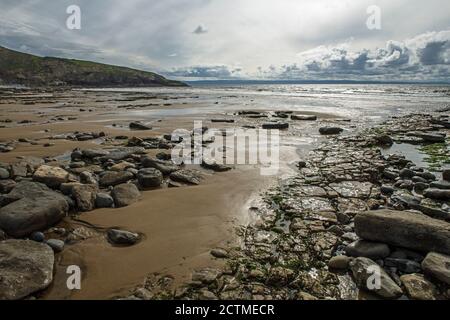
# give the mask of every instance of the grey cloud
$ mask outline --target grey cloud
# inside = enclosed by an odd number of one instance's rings
[[[449,54],[450,48],[450,43],[447,39],[446,41],[436,41],[427,43],[425,47],[418,52],[420,59],[421,63],[425,65],[450,64]]]
[[[200,25],[192,32],[195,34],[204,34],[208,32],[208,30],[206,29],[207,28],[201,25]]]
[[[215,66],[195,66],[183,68],[178,68],[163,74],[173,77],[192,78],[197,78],[201,79],[204,78],[227,79],[234,78],[238,77],[240,72],[242,69],[238,67],[233,68],[225,65],[219,65]]]
[[[281,66],[277,68],[270,67],[266,69],[260,69],[259,73],[262,77],[290,79],[333,78],[346,79],[409,80],[436,80],[447,81],[450,77],[450,30],[419,35],[413,38],[402,42],[389,40],[384,48],[373,50],[364,49],[360,51],[349,50],[350,45],[346,43],[335,46],[322,46],[298,54],[298,61],[291,64]]]

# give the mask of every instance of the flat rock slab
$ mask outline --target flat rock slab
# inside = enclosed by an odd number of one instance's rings
[[[331,183],[330,186],[332,188],[337,192],[343,197],[348,198],[369,198],[373,186],[370,182],[348,181],[344,181],[337,183]]]
[[[13,300],[23,298],[37,291],[42,290],[49,286],[53,279],[54,254],[52,250],[48,245],[29,240],[6,240],[0,242],[0,300]]]
[[[355,230],[358,236],[367,240],[383,242],[393,245],[420,251],[427,252],[433,251],[450,254],[450,223],[432,218],[422,214],[403,211],[386,210],[382,210],[368,211],[360,213],[355,217]]]

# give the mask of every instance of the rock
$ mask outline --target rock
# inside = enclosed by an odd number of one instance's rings
[[[352,259],[347,256],[343,255],[338,255],[340,256],[335,256],[330,259],[328,263],[328,266],[330,269],[347,270],[350,262],[351,260]]]
[[[108,194],[104,193],[97,193],[95,201],[95,206],[98,208],[108,208],[113,207],[114,203],[114,201],[112,197]]]
[[[433,188],[429,188],[429,189],[424,190],[423,195],[428,198],[439,200],[450,200],[450,190],[440,189]]]
[[[122,207],[127,206],[137,201],[140,196],[140,193],[137,187],[133,184],[129,183],[130,184],[121,184],[114,187],[111,194],[113,199],[116,207]]]
[[[0,167],[0,179],[8,179],[10,176],[9,171],[7,169],[3,168]]]
[[[135,164],[126,161],[122,161],[118,163],[111,166],[110,170],[113,171],[122,171],[126,170],[130,168],[135,168]]]
[[[265,129],[277,129],[282,130],[287,129],[289,128],[289,124],[287,123],[273,122],[270,122],[262,124],[262,128]]]
[[[272,267],[269,274],[267,281],[269,284],[277,286],[283,286],[289,283],[289,281],[293,278],[294,274],[294,272],[290,269],[282,267]]]
[[[443,169],[442,176],[443,180],[450,181],[450,169],[445,169],[444,171]]]
[[[133,130],[150,130],[153,128],[151,127],[146,125],[140,122],[136,121],[137,122],[132,122],[129,124],[129,128]]]
[[[69,207],[65,197],[61,194],[49,189],[46,185],[39,183],[27,181],[20,181],[17,185],[10,193],[5,196],[10,203],[0,209],[0,227],[10,235],[14,237],[20,237],[25,236],[33,232],[46,229],[60,221],[67,214]]]
[[[3,241],[7,239],[7,235],[4,231],[0,229],[0,241]]]
[[[375,137],[375,139],[377,143],[377,145],[382,146],[389,146],[393,145],[394,141],[393,140],[390,136],[386,134],[382,134]]]
[[[404,179],[409,179],[413,178],[416,174],[415,172],[409,169],[405,168],[403,169],[399,172],[399,176]]]
[[[99,182],[100,185],[104,187],[113,186],[115,186],[126,182],[134,178],[134,176],[131,172],[125,171],[119,172],[111,171],[107,171],[105,174],[101,175]]]
[[[367,240],[384,242],[392,245],[426,252],[433,251],[450,254],[450,224],[444,221],[431,218],[423,214],[404,211],[397,211],[384,209],[384,210],[369,211],[360,213],[355,217],[355,230],[359,237]]]
[[[13,178],[22,177],[26,177],[28,173],[28,165],[24,162],[20,162],[11,165],[10,174],[11,177]]]
[[[296,296],[297,300],[303,300],[307,301],[318,300],[316,297],[308,293],[303,291],[299,291]]]
[[[383,177],[389,180],[395,180],[398,176],[398,174],[392,171],[385,169],[383,172]]]
[[[384,298],[390,299],[399,298],[402,294],[402,290],[389,276],[382,268],[369,258],[360,257],[351,261],[349,265],[356,283],[359,288],[372,292]],[[376,281],[370,281],[377,276],[375,276],[377,272],[379,272],[380,280],[379,287],[376,286]]]
[[[339,134],[344,131],[343,130],[343,129],[339,127],[323,127],[319,128],[319,133],[322,135],[330,135]]]
[[[213,160],[204,158],[201,165],[203,168],[212,170],[216,172],[224,172],[232,169],[231,167],[221,164],[220,164]]]
[[[344,224],[349,224],[351,221],[351,217],[346,214],[347,213],[341,212],[340,211],[336,213],[336,216],[339,223]]]
[[[52,188],[58,188],[63,183],[67,182],[69,177],[69,173],[65,170],[61,168],[52,166],[45,165],[41,165],[33,174],[33,180],[39,182],[43,183]]]
[[[194,170],[185,169],[181,169],[170,174],[170,179],[174,181],[186,183],[196,185],[200,184],[200,181],[202,178],[201,174],[198,171]]]
[[[418,172],[417,175],[427,180],[432,181],[436,180],[436,176],[433,174],[427,171],[423,171],[425,172]]]
[[[383,194],[390,195],[394,193],[395,189],[394,187],[387,185],[382,185],[380,189]]]
[[[392,258],[386,258],[384,261],[386,267],[394,267],[401,272],[406,274],[417,273],[421,272],[422,269],[420,264],[417,262],[410,260],[406,259]]]
[[[437,181],[431,182],[430,187],[433,188],[449,190],[450,188],[450,182],[445,180],[440,180],[442,181]]]
[[[423,275],[419,274],[410,274],[406,275],[401,275],[400,279],[404,287],[407,294],[411,299],[418,300],[435,300],[436,291],[436,287],[429,281],[425,279]]]
[[[201,289],[199,292],[198,299],[201,300],[217,300],[218,298],[214,293],[206,289]]]
[[[0,180],[0,193],[8,193],[16,186],[16,182],[13,180],[9,180],[10,179],[6,180]]]
[[[46,244],[53,249],[54,252],[58,253],[62,251],[63,251],[65,245],[64,241],[57,239],[50,239],[46,241]]]
[[[430,252],[425,258],[422,262],[422,268],[425,274],[429,275],[436,279],[440,280],[450,286],[450,256],[434,252]]]
[[[37,242],[43,242],[45,240],[45,236],[44,233],[37,231],[35,232],[34,232],[30,235],[30,239]]]
[[[54,253],[47,245],[29,240],[11,240],[0,241],[0,300],[12,300],[24,298],[33,293],[47,288],[53,280]]]
[[[96,196],[98,189],[96,185],[82,184],[78,185],[74,185],[72,189],[72,197],[75,199],[78,210],[84,212],[90,211],[95,208]]]
[[[219,248],[214,248],[216,249],[212,249],[210,253],[211,253],[211,255],[217,258],[227,258],[228,256],[228,252],[226,250]]]
[[[146,156],[141,159],[141,163],[144,168],[154,168],[160,171],[165,175],[171,174],[171,173],[176,171],[180,168],[171,161],[167,161],[153,158]]]
[[[291,119],[294,120],[309,121],[313,121],[317,120],[317,116],[315,115],[291,115]]]
[[[206,283],[204,284],[209,284],[213,282],[219,277],[221,273],[217,270],[212,268],[206,268],[198,270],[197,270],[193,272],[192,277],[192,281],[197,282]]]
[[[375,260],[384,258],[390,255],[390,251],[389,247],[383,243],[374,242],[363,240],[357,240],[349,245],[345,248],[345,252],[350,256],[355,257],[365,257],[370,258]]]
[[[138,242],[140,238],[139,234],[123,230],[113,229],[109,229],[107,232],[107,236],[109,241],[114,244],[121,245],[133,245]]]
[[[413,132],[412,135],[418,137],[422,139],[426,142],[435,143],[440,143],[445,142],[446,137],[445,134],[432,133],[418,132]]]
[[[107,156],[110,152],[106,150],[102,149],[87,149],[80,151],[76,151],[72,152],[72,159],[78,159],[82,157],[88,158],[90,159]]]
[[[236,121],[233,119],[211,119],[211,122],[214,123],[233,123]]]
[[[95,174],[89,171],[84,171],[80,173],[80,182],[84,184],[88,184],[97,185],[98,182],[97,181]]]
[[[154,168],[145,168],[140,170],[139,169],[137,176],[139,184],[142,188],[150,188],[159,187],[163,181],[163,177],[162,172]]]

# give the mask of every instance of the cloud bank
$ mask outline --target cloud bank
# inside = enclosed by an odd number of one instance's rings
[[[74,1],[81,9],[82,21],[81,30],[69,30],[65,27],[67,6],[74,4],[73,0],[50,1],[46,0],[1,0],[0,23],[0,45],[34,54],[89,60],[132,67],[162,73],[168,76],[183,79],[325,79],[447,81],[450,77],[449,60],[450,2],[445,0],[347,0],[282,0],[170,0],[160,1],[142,0]],[[370,30],[366,27],[367,9],[371,5],[380,6],[382,30]]]

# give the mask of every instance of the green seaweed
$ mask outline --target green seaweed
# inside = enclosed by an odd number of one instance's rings
[[[448,143],[436,143],[422,146],[418,149],[420,153],[425,154],[424,161],[428,163],[431,170],[436,171],[442,170],[443,166],[450,163],[450,149]]]

